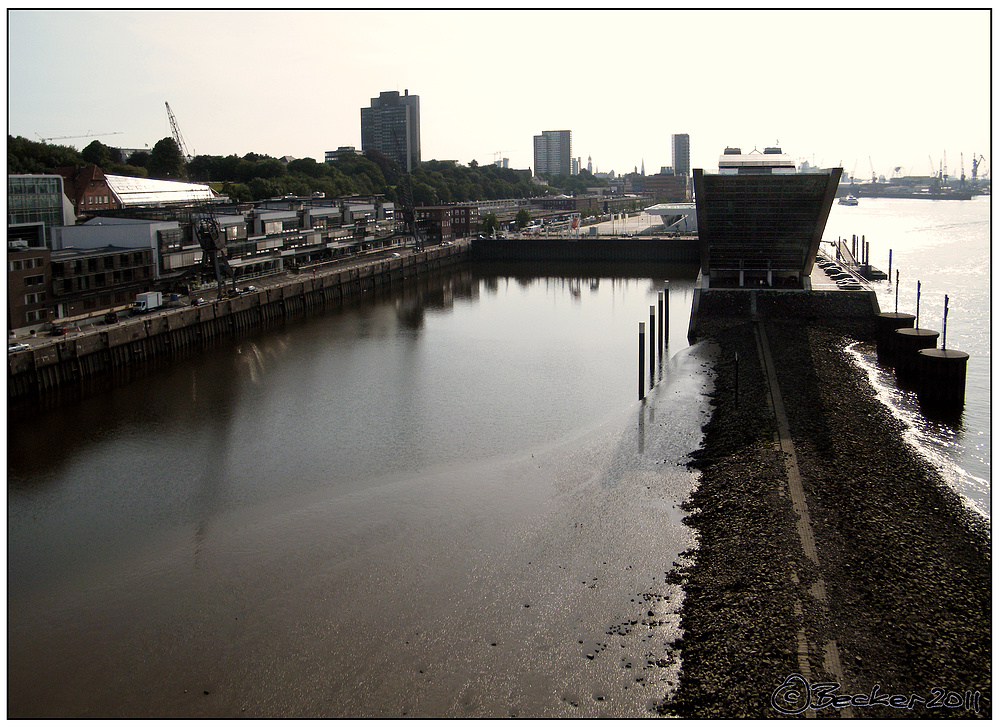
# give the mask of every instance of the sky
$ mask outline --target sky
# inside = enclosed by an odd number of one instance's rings
[[[323,160],[325,151],[360,144],[360,109],[385,90],[420,96],[422,158],[487,164],[505,156],[519,170],[532,166],[533,137],[545,130],[571,130],[573,155],[600,172],[626,173],[644,167],[647,175],[671,164],[671,134],[690,134],[692,167],[714,170],[726,145],[749,151],[777,144],[792,157],[821,167],[842,166],[860,178],[894,173],[928,175],[946,163],[949,175],[970,174],[972,154],[985,156],[981,171],[990,167],[991,17],[987,9],[957,10],[487,10],[21,10],[8,8],[8,134],[27,138],[80,137],[52,141],[81,149],[95,138],[112,147],[144,148],[171,134],[165,103],[169,103],[190,153],[225,156],[249,153]]]

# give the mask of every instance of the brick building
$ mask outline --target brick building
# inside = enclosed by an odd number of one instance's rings
[[[8,331],[25,328],[40,326],[51,319],[51,304],[49,292],[51,251],[45,247],[33,247],[21,243],[8,245],[8,288]]]
[[[120,204],[116,198],[102,170],[94,164],[89,166],[64,167],[56,170],[64,179],[64,189],[66,194],[73,206],[77,217],[104,210],[120,208]]]

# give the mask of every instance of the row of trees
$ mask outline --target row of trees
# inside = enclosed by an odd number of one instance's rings
[[[482,167],[474,160],[466,166],[451,162],[433,160],[420,163],[407,180],[396,164],[377,151],[343,155],[338,161],[321,163],[311,158],[297,159],[284,164],[280,159],[254,153],[224,156],[199,155],[187,162],[172,137],[162,139],[149,151],[135,151],[124,160],[120,151],[95,140],[79,152],[72,147],[35,142],[24,138],[8,136],[8,174],[52,173],[59,167],[94,164],[107,173],[162,179],[182,179],[213,184],[220,192],[239,202],[288,195],[307,196],[320,191],[329,197],[380,194],[397,203],[402,200],[404,179],[410,187],[413,204],[417,206],[481,200],[536,197],[560,190],[571,194],[582,193],[589,187],[603,186],[603,182],[586,171],[577,176],[552,178],[549,186],[539,186],[532,182],[529,171],[505,169],[492,165]]]

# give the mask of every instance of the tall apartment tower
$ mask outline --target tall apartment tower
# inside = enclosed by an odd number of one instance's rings
[[[672,164],[675,175],[684,176],[690,178],[691,174],[690,159],[690,140],[688,134],[672,134]]]
[[[548,175],[570,175],[572,171],[571,158],[571,133],[568,129],[557,131],[543,131],[541,135],[534,136],[534,172],[535,176]]]
[[[361,109],[361,133],[362,153],[371,149],[379,151],[409,173],[413,166],[421,161],[419,95],[409,95],[407,89],[402,96],[396,91],[381,92],[378,98],[372,98],[370,107]]]

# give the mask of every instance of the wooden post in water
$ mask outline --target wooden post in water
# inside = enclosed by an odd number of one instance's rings
[[[919,330],[919,321],[920,299],[920,293],[921,283],[918,279],[917,284],[916,304],[915,323],[915,328]]]
[[[887,273],[887,278],[890,282],[891,284],[891,275],[892,255],[892,251],[890,248],[889,253],[889,259]]]
[[[899,313],[898,312],[898,306],[899,284],[899,272],[897,268],[896,276],[895,297],[895,312]]]
[[[645,353],[644,349],[645,345],[645,324],[640,321],[639,326],[638,346],[639,374],[638,380],[639,400],[644,399],[645,390],[644,387],[644,365]]]
[[[663,316],[664,322],[664,333],[663,340],[665,346],[669,347],[669,280],[664,280],[664,312]]]
[[[649,319],[650,323],[649,329],[650,333],[649,358],[650,366],[650,388],[653,387],[655,379],[655,367],[656,347],[652,338],[656,329],[655,326],[655,306],[650,305]]]
[[[664,320],[664,294],[662,290],[658,295],[658,302],[660,319],[657,340],[658,338],[658,348],[662,365],[663,350],[664,330],[665,321]]]

